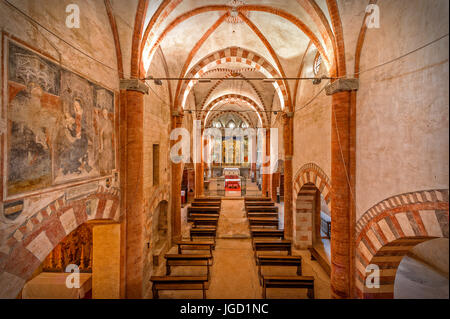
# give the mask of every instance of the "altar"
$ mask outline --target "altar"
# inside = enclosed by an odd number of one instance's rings
[[[225,189],[226,191],[239,192],[241,191],[241,183],[240,172],[239,168],[224,168],[225,184]]]

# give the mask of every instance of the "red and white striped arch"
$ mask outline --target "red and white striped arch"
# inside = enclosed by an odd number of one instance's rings
[[[257,114],[261,127],[267,127],[268,123],[267,119],[264,113],[264,109],[251,99],[245,96],[237,94],[228,94],[220,97],[214,100],[207,105],[202,111],[202,115],[201,119],[202,123],[206,123],[211,112],[217,107],[221,105],[229,103],[233,103],[247,107],[255,111]]]
[[[241,63],[249,66],[259,71],[268,78],[274,78],[281,77],[279,71],[269,63],[266,59],[254,52],[238,47],[232,47],[223,49],[209,55],[197,63],[186,75],[187,78],[196,78],[200,79],[205,73],[223,64],[230,63]],[[279,80],[272,83],[279,97],[281,108],[284,109],[287,100],[289,101],[286,88],[283,81]],[[191,90],[198,81],[196,80],[184,81],[181,91],[182,93],[181,108],[185,108],[187,99]]]

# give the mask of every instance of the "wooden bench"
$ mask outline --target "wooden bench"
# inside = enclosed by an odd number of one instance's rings
[[[298,256],[287,256],[279,255],[281,256],[267,255],[261,255],[257,257],[258,275],[262,284],[262,273],[261,268],[264,266],[297,266],[297,275],[300,276],[302,275],[302,257]]]
[[[310,250],[311,256],[311,260],[316,261],[319,263],[319,264],[330,277],[331,275],[331,268],[329,262],[320,254],[316,248],[312,247],[308,247],[309,252]]]
[[[245,205],[246,207],[261,206],[275,206],[275,204],[274,202],[266,201],[252,201],[250,202],[246,202]]]
[[[208,278],[205,276],[194,277],[174,276],[153,276],[149,279],[153,284],[152,289],[153,299],[159,299],[159,294],[157,293],[161,290],[202,290],[203,294],[203,299],[206,299],[206,293],[208,282]]]
[[[271,238],[279,238],[283,239],[284,237],[284,230],[269,229],[259,228],[251,228],[250,230],[252,238],[270,237]]]
[[[292,251],[292,242],[289,240],[254,240],[253,243],[253,248],[255,252],[255,258],[257,258],[257,252],[262,251],[285,251],[289,254],[287,255],[290,256]]]
[[[196,237],[200,237],[204,238],[205,237],[209,238],[213,238],[215,245],[215,240],[217,229],[216,227],[206,227],[204,228],[191,228],[190,233],[190,238],[192,242],[193,240],[193,238]]]
[[[199,228],[201,226],[213,226],[217,227],[218,223],[218,218],[192,218],[192,222],[193,222],[195,228]]]
[[[307,295],[309,299],[314,299],[314,277],[310,276],[288,276],[284,277],[280,276],[263,276],[263,299],[266,299],[267,293],[267,288],[303,288],[308,289]]]
[[[183,250],[205,250],[209,251],[212,256],[212,252],[215,248],[214,242],[210,241],[201,241],[203,242],[197,241],[180,241],[175,244],[178,246],[178,254],[182,254]]]
[[[220,213],[220,209],[217,207],[188,207],[187,215],[189,221],[189,218],[190,220],[192,214],[210,214],[219,215]]]
[[[249,212],[251,213],[247,213],[248,218],[266,217],[277,218],[278,218],[278,213],[270,212]]]
[[[256,201],[272,201],[272,198],[268,197],[255,197],[249,196],[244,198],[245,202]]]
[[[274,218],[270,217],[250,217],[252,218],[248,218],[250,226],[265,226],[276,227],[278,230],[279,222],[278,217]]]
[[[191,207],[216,207],[220,209],[221,207],[221,206],[220,202],[192,202],[191,205]]]
[[[190,222],[197,218],[213,218],[217,219],[219,218],[219,214],[202,214],[192,213],[188,219],[187,221]]]
[[[246,208],[247,213],[252,212],[271,212],[278,213],[278,207],[270,206],[251,206]]]
[[[220,197],[196,197],[198,198],[194,198],[195,203],[196,202],[198,201],[209,202],[207,201],[212,202],[221,202],[222,198]]]
[[[210,271],[209,266],[212,259],[212,254],[165,254],[166,264],[166,276],[169,276],[171,273],[171,266],[207,266],[207,277],[209,281],[210,275]]]

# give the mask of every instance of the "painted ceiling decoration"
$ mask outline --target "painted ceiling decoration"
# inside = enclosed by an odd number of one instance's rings
[[[335,54],[336,44],[326,0],[286,0],[282,1],[264,0],[162,0],[152,4],[148,10],[143,34],[142,61],[146,76],[151,76],[151,65],[154,54],[157,50],[163,53],[167,62],[168,77],[173,78],[171,98],[174,111],[194,111],[196,118],[208,123],[220,112],[232,112],[246,114],[248,125],[266,127],[271,121],[273,115],[281,111],[290,112],[294,109],[300,81],[290,81],[285,78],[298,78],[304,66],[304,59],[308,51],[317,56],[313,65],[307,67],[312,70],[312,76],[316,76],[321,65],[329,75],[336,71]]]

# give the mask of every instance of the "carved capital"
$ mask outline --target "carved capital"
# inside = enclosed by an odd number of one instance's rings
[[[325,87],[326,95],[332,95],[339,92],[348,91],[354,91],[359,89],[359,79],[355,78],[341,78],[343,79],[338,79],[335,81],[329,84]]]
[[[145,85],[146,84],[138,79],[123,79],[121,80],[120,81],[120,89],[123,90],[131,91],[135,91],[148,95],[149,91],[149,88]]]

